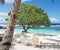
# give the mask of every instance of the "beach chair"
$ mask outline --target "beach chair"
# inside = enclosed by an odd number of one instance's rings
[[[39,39],[40,38],[36,35],[33,35],[32,40],[33,45],[36,47],[42,47],[41,42]]]

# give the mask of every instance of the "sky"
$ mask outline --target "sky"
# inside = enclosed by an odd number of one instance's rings
[[[48,15],[48,16],[52,23],[60,23],[60,5],[59,7],[60,3],[60,0],[54,0],[53,4],[51,1],[52,0],[22,0],[22,3],[31,4],[33,4],[37,6],[42,8]],[[5,0],[5,4],[0,4],[0,23],[6,23],[5,18],[8,18],[8,12],[12,10],[10,9],[12,9],[14,0]]]

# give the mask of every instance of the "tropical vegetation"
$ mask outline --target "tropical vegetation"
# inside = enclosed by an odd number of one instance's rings
[[[31,28],[36,28],[37,26],[37,28],[43,25],[43,26],[48,27],[50,26],[50,21],[47,14],[43,9],[32,4],[27,5],[25,4],[21,4],[21,7],[19,12],[20,12],[18,16],[18,23],[17,24],[23,27],[24,30],[22,31],[27,32],[28,29]],[[10,11],[8,15],[10,15],[11,12]],[[7,19],[6,18],[6,20],[7,20]]]

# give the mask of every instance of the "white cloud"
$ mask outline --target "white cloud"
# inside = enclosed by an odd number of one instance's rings
[[[6,23],[5,19],[8,15],[8,13],[0,12],[0,23]]]
[[[0,12],[0,16],[4,15],[7,16],[8,14],[9,13]]]
[[[0,23],[6,23],[5,18],[1,17],[0,18]]]
[[[32,1],[30,0],[22,0],[22,2],[28,1]]]
[[[51,22],[58,22],[59,20],[54,17],[52,17],[50,18]]]
[[[13,0],[5,0],[6,3],[13,3],[15,1]]]
[[[0,19],[1,21],[6,20],[2,17],[0,17]]]
[[[13,3],[15,1],[13,0],[5,0],[6,3]],[[31,0],[22,0],[22,2],[29,1]]]

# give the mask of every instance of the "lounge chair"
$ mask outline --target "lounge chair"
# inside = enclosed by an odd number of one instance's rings
[[[36,35],[33,35],[32,40],[33,45],[37,47],[42,47],[41,42],[39,39],[40,38]]]

